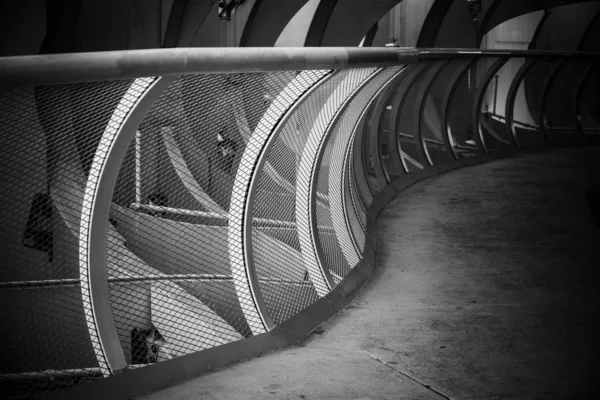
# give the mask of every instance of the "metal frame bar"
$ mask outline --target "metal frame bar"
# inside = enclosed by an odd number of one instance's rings
[[[386,110],[386,106],[400,84],[414,66],[410,66],[398,72],[398,73],[389,83],[378,97],[372,107],[371,112],[368,118],[366,127],[370,136],[370,142],[369,151],[371,163],[375,172],[376,177],[380,185],[386,185],[390,182],[389,175],[385,169],[382,160],[381,154],[380,139],[381,121]],[[400,162],[395,156],[392,160],[394,167],[400,170]]]
[[[313,72],[300,74],[283,90],[272,103],[257,126],[246,147],[239,164],[245,168],[238,168],[232,191],[230,206],[228,235],[230,260],[236,288],[242,309],[253,334],[269,332],[275,325],[268,311],[261,292],[254,262],[252,236],[253,206],[257,193],[260,175],[266,163],[270,148],[273,146],[283,127],[293,114],[311,95],[325,79],[332,76],[329,71],[322,71],[318,75]],[[252,301],[253,307],[244,307],[244,298]]]
[[[577,86],[575,99],[574,106],[574,118],[576,135],[579,140],[584,140],[584,131],[582,125],[581,117],[580,113],[580,109],[583,97],[582,93],[585,86],[593,71],[598,67],[598,63],[590,63],[587,67],[579,82]],[[597,14],[600,15],[600,12]]]
[[[346,195],[348,182],[345,169],[349,157],[349,153],[354,133],[357,125],[366,111],[366,107],[381,91],[392,80],[399,74],[400,68],[389,68],[383,70],[362,87],[351,99],[340,116],[339,124],[345,126],[347,122],[353,125],[353,130],[344,130],[338,129],[333,125],[332,132],[337,132],[332,151],[332,158],[329,165],[329,193],[331,218],[336,232],[336,237],[344,255],[350,266],[356,265],[360,260],[361,252],[353,233],[349,219]],[[358,115],[352,115],[348,112],[353,109],[357,106],[364,111]],[[349,251],[345,243],[352,242],[353,252]]]
[[[390,94],[390,98],[394,95],[394,100],[389,106],[392,111],[388,124],[388,145],[393,167],[398,170],[408,174],[408,167],[406,166],[406,162],[400,150],[401,149],[399,137],[397,130],[397,124],[396,120],[398,116],[403,103],[403,98],[406,94],[416,76],[420,75],[429,67],[430,63],[420,63],[409,67],[412,67],[405,72],[405,73],[398,85],[394,89],[394,91]]]
[[[365,171],[365,153],[369,151],[367,146],[363,147],[364,137],[369,131],[367,122],[372,116],[376,103],[386,92],[388,85],[393,85],[392,81],[397,78],[395,77],[388,81],[386,86],[382,87],[365,108],[361,116],[352,133],[351,146],[350,152],[353,154],[352,161],[348,161],[352,168],[354,178],[352,182],[355,186],[356,190],[358,202],[361,208],[361,213],[366,213],[366,205],[373,199],[373,190]],[[368,201],[364,198],[366,194],[361,193],[359,182],[360,180],[369,190],[368,196],[370,196]],[[402,75],[407,71],[405,67],[398,73]],[[366,232],[366,227],[362,225],[362,221],[359,217],[362,229]],[[360,167],[358,172],[356,166]]]
[[[560,71],[566,64],[568,60],[564,59],[555,64],[554,68],[553,68],[543,84],[542,89],[540,96],[540,101],[539,120],[542,132],[545,140],[548,144],[551,142],[546,125],[544,121],[546,110],[546,101],[548,94],[552,87],[553,82],[557,75]]]
[[[347,167],[353,178],[350,182],[350,190],[352,194],[352,201],[356,211],[366,215],[366,206],[365,202],[361,197],[357,179],[359,178],[356,173],[355,168],[355,164],[357,156],[360,157],[360,152],[355,152],[356,130],[360,131],[360,129],[363,125],[365,116],[367,112],[366,108],[357,124],[353,133],[351,141],[348,150],[352,156],[348,158],[347,163],[348,163]],[[366,178],[362,175],[363,183],[366,187]]]
[[[401,116],[408,95],[416,81],[434,65],[434,62],[425,63],[419,64],[420,68],[414,68],[414,75],[410,76],[407,80],[403,80],[403,81],[396,91],[400,92],[400,96],[396,96],[392,105],[392,110],[395,110],[389,121],[389,135],[393,135],[397,138],[400,134],[400,126]],[[395,151],[400,159],[406,173],[410,173],[406,163],[406,156],[402,150],[401,141],[396,139],[396,149],[390,149],[390,151]],[[419,161],[426,162],[426,158]]]
[[[357,178],[358,192],[361,197],[361,201],[366,205],[370,204],[374,197],[375,193],[375,189],[369,179],[368,172],[368,166],[369,142],[365,139],[368,132],[367,125],[368,118],[369,118],[373,108],[369,108],[366,113],[364,118],[360,123],[359,134],[355,136],[354,147],[359,150],[355,154],[356,156],[354,165]]]
[[[162,94],[175,78],[141,78],[135,80],[122,98],[104,132],[95,154],[85,188],[81,218],[79,241],[79,251],[81,286],[84,308],[91,340],[97,343],[94,348],[100,367],[105,377],[128,367],[116,329],[108,290],[107,261],[107,233],[112,197],[119,171],[129,145],[134,139],[140,123],[156,99]]]
[[[526,59],[523,65],[519,69],[515,75],[508,90],[505,108],[505,126],[507,135],[512,138],[513,143],[516,148],[520,147],[514,124],[514,103],[520,86],[523,80],[536,63],[536,60],[530,59]]]
[[[364,250],[367,229],[366,225],[367,211],[361,201],[357,186],[357,177],[354,165],[357,155],[354,144],[355,142],[354,137],[350,143],[345,174],[349,187],[349,194],[351,206],[360,228],[360,232],[354,232],[354,237],[356,238],[357,234],[362,234],[361,240],[356,240],[359,247],[361,254]]]
[[[474,97],[475,99],[472,110],[472,126],[473,130],[479,150],[484,153],[488,153],[490,152],[486,146],[481,123],[481,105],[489,84],[497,72],[508,62],[509,58],[507,57],[501,57],[491,65],[484,75],[480,85],[476,90]]]
[[[474,59],[466,62],[463,68],[459,68],[451,78],[443,97],[441,109],[443,114],[442,119],[442,130],[444,142],[448,149],[449,153],[453,158],[452,161],[460,159],[455,150],[455,146],[451,142],[451,130],[449,118],[450,106],[452,100],[459,84],[470,69],[476,65],[477,60]]]
[[[432,161],[424,139],[422,133],[422,125],[424,120],[423,115],[427,98],[435,82],[441,73],[443,71],[450,65],[453,60],[451,58],[440,63],[439,67],[437,69],[433,68],[433,74],[425,84],[425,81],[417,94],[415,103],[414,104],[414,111],[416,111],[416,133],[415,138],[417,143],[415,143],[419,154],[427,160],[430,166],[434,165]]]
[[[358,69],[349,71],[330,96],[313,124],[304,147],[297,172],[296,211],[296,218],[298,225],[298,235],[303,259],[319,296],[323,297],[336,285],[331,273],[326,266],[318,233],[316,209],[316,196],[318,167],[323,156],[327,143],[335,125],[352,99],[369,81],[380,73],[382,69]]]
[[[365,227],[361,219],[360,212],[364,214],[364,210],[358,210],[357,203],[355,198],[354,187],[355,182],[352,178],[352,174],[353,170],[352,166],[353,160],[352,154],[353,150],[353,131],[348,140],[343,158],[342,171],[342,199],[343,215],[349,235],[359,259],[362,255],[362,249],[350,222],[350,212],[352,212],[358,223],[363,234],[366,232]],[[358,120],[359,122],[363,115],[361,115]],[[332,214],[332,219],[335,218]]]

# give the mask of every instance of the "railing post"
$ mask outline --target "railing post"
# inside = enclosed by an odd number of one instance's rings
[[[481,119],[481,105],[487,89],[491,80],[498,70],[504,66],[509,59],[508,57],[501,57],[493,63],[483,77],[480,86],[475,90],[472,112],[472,128],[475,135],[476,141],[480,150],[485,153],[489,152],[486,146],[480,119]]]
[[[519,144],[517,133],[514,126],[514,105],[519,88],[521,83],[527,74],[535,64],[535,59],[528,59],[520,68],[515,75],[512,81],[507,94],[505,113],[505,126],[507,135],[511,138],[515,147],[518,148]]]
[[[545,141],[549,144],[551,140],[548,134],[546,123],[546,99],[554,81],[559,71],[563,68],[567,61],[567,59],[562,59],[556,63],[547,78],[543,84],[539,103],[540,103],[539,118],[540,124]]]
[[[401,119],[401,115],[403,111],[406,100],[411,89],[417,80],[432,67],[434,62],[431,61],[420,64],[415,67],[414,72],[408,79],[404,79],[399,87],[397,96],[392,104],[392,108],[394,111],[389,121],[389,134],[394,135],[396,148],[392,150],[397,153],[401,160],[404,168],[408,174],[409,170],[406,164],[406,155],[403,151],[400,142],[397,138],[399,134],[399,130]],[[427,161],[423,158],[422,162]],[[422,165],[417,168],[422,168]]]
[[[586,84],[594,70],[597,69],[598,63],[590,63],[587,67],[585,71],[582,75],[576,89],[576,93],[574,107],[574,120],[577,138],[579,140],[583,140],[584,134],[581,118],[580,110],[583,97],[583,91],[586,86]]]
[[[447,147],[451,161],[459,159],[454,147],[453,142],[449,118],[450,106],[456,90],[460,82],[471,68],[476,65],[477,59],[473,59],[465,63],[464,67],[458,69],[448,82],[448,84],[443,99],[441,108],[442,112],[442,133],[443,139]]]
[[[300,74],[289,84],[271,104],[248,141],[236,175],[232,191],[229,214],[228,240],[229,254],[234,282],[242,310],[253,334],[259,334],[269,331],[274,327],[274,323],[266,308],[255,270],[255,264],[252,239],[253,206],[258,188],[260,173],[266,164],[269,151],[277,139],[283,127],[296,110],[310,95],[318,86],[322,79],[329,75],[329,71],[309,71]]]
[[[119,171],[127,150],[135,135],[140,123],[153,103],[175,78],[140,78],[135,80],[122,98],[104,132],[98,146],[91,166],[84,193],[79,236],[79,257],[82,297],[90,336],[101,370],[106,377],[128,366],[116,331],[108,289],[107,260],[107,232],[113,193]]]
[[[351,70],[330,96],[318,116],[311,129],[304,147],[297,173],[297,186],[295,208],[301,252],[312,281],[319,296],[324,296],[336,285],[331,273],[325,264],[324,257],[318,235],[316,216],[316,199],[317,177],[318,168],[332,127],[349,101],[362,86],[379,72],[375,68]]]
[[[433,85],[440,74],[450,63],[453,60],[449,59],[444,61],[440,61],[440,64],[434,68],[428,82],[423,82],[418,93],[417,93],[413,109],[416,115],[415,134],[415,144],[417,151],[421,156],[422,158],[426,159],[429,165],[433,165],[431,158],[424,140],[421,127],[424,120],[423,113],[425,109],[427,99],[430,91]]]

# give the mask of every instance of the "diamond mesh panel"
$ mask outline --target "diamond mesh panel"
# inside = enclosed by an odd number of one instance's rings
[[[384,168],[391,180],[403,175],[410,168],[406,163],[406,154],[402,155],[402,149],[397,132],[398,132],[399,105],[406,93],[407,89],[414,78],[423,68],[427,68],[427,62],[412,66],[405,71],[398,84],[393,90],[386,102],[384,111],[380,118],[379,144]],[[401,164],[394,166],[393,159],[397,154]]]
[[[310,191],[313,184],[317,183],[317,190],[319,190],[318,179],[318,174],[324,172],[328,174],[331,167],[331,156],[327,154],[327,146],[333,124],[339,122],[339,118],[347,102],[373,75],[377,70],[372,68],[348,70],[346,78],[341,82],[320,111],[316,120],[312,127],[303,152],[300,167],[298,171],[298,192],[296,202],[298,223],[303,256],[319,294],[323,295],[313,277],[318,276],[321,270],[325,270],[324,276],[329,272],[336,286],[344,275],[344,265],[334,241],[331,236],[326,236],[330,243],[320,243],[318,229],[318,221],[320,220],[327,224],[330,217],[325,210],[314,209],[316,216],[310,214],[314,211],[309,209],[311,198]],[[330,278],[324,277],[323,282]],[[330,280],[327,284],[333,286]],[[329,207],[332,201],[330,197],[329,202]],[[320,187],[326,186],[323,182]]]
[[[424,153],[416,146],[422,146],[417,141],[417,127],[420,122],[418,112],[418,101],[419,93],[432,78],[436,71],[443,63],[443,61],[436,61],[427,66],[425,70],[415,79],[413,84],[408,90],[402,93],[405,97],[400,109],[398,111],[398,117],[396,129],[397,138],[403,162],[409,172],[414,172],[422,169],[429,165]],[[404,84],[402,89],[406,90]]]
[[[366,207],[372,202],[375,189],[371,184],[371,180],[374,175],[370,161],[370,148],[368,132],[368,124],[367,122],[371,115],[374,104],[371,104],[366,114],[358,126],[354,137],[353,146],[353,155],[354,153],[353,167],[355,172],[357,191],[360,197],[361,203]]]
[[[585,69],[585,63],[578,61],[568,61],[559,71],[552,82],[545,101],[545,107],[544,121],[549,141],[557,144],[572,143],[576,139],[575,128],[574,104],[575,100],[577,86],[581,77]]]
[[[348,153],[346,169],[344,170],[346,175],[345,179],[348,179],[348,186],[351,196],[351,203],[354,210],[359,219],[362,228],[365,230],[366,226],[366,210],[368,206],[359,191],[360,181],[366,182],[365,177],[355,171],[355,159],[360,157],[361,151],[355,149],[355,136],[361,132],[362,124],[360,121],[354,133],[354,136]]]
[[[159,98],[141,124],[135,140],[131,144],[120,172],[113,199],[112,227],[123,239],[111,241],[110,296],[118,332],[128,363],[142,365],[177,357],[250,336],[251,332],[245,318],[234,286],[228,252],[228,213],[233,184],[240,159],[254,128],[275,96],[295,76],[293,72],[219,75],[196,75],[180,77]],[[144,342],[156,342],[155,351],[149,351]],[[265,233],[275,233],[278,228],[260,228]],[[259,243],[257,253],[265,252],[260,248],[272,243]],[[288,235],[286,239],[292,245],[296,239]]]
[[[83,302],[80,282],[78,249],[81,206],[86,178],[97,144],[112,113],[131,81],[120,81],[30,88],[1,89],[0,94],[0,145],[1,149],[0,168],[3,189],[0,195],[0,218],[3,228],[0,232],[0,256],[5,262],[0,275],[0,319],[11,322],[1,324],[0,333],[4,338],[0,354],[2,381],[0,390],[17,396],[31,396],[50,391],[63,389],[102,376],[94,349],[100,344],[91,341],[86,321],[86,311],[90,305]]]
[[[375,103],[370,106],[362,131],[358,132],[356,140],[356,148],[362,148],[362,158],[355,164],[358,170],[365,171],[366,180],[364,189],[361,189],[361,193],[366,193],[370,192],[374,196],[383,189],[376,175],[374,164],[375,151],[372,145],[372,135],[378,134],[372,130],[372,121],[375,117],[375,109],[376,104]],[[369,191],[366,190],[368,185]]]
[[[596,136],[600,135],[600,103],[598,97],[598,92],[597,88],[600,87],[600,66],[596,64],[590,76],[582,89],[580,106],[579,111],[579,117],[584,135]]]
[[[352,155],[350,151],[350,156],[344,170],[344,178],[347,182],[344,186],[345,208],[345,212],[348,219],[350,230],[355,243],[358,247],[361,258],[364,251],[364,247],[366,240],[366,215],[365,213],[359,204],[359,200],[356,194],[355,177],[352,166],[353,164],[351,159]]]
[[[273,251],[256,254],[257,272],[259,283],[265,297],[266,306],[274,323],[281,323],[316,300],[318,296],[310,279],[300,252],[295,208],[297,185],[297,172],[308,135],[320,111],[330,96],[346,75],[342,73],[332,77],[322,84],[299,106],[293,111],[280,129],[280,133],[266,154],[266,163],[259,175],[255,201],[252,210],[255,220],[259,218],[277,221],[287,226],[269,230],[273,238],[288,244],[291,248],[283,248],[279,251]],[[327,187],[318,187],[317,212],[328,206]],[[254,226],[252,243],[255,250],[260,244],[260,237],[255,234],[261,228]],[[268,283],[274,279],[286,279],[288,283]]]
[[[455,90],[449,100],[448,121],[448,126],[450,137],[450,141],[455,155],[459,158],[468,158],[477,155],[477,150],[472,123],[472,114],[475,94],[478,86],[480,84],[487,69],[493,65],[497,58],[481,58],[471,67],[466,72],[459,80],[456,85]]]
[[[482,138],[484,146],[488,151],[495,151],[513,148],[512,138],[507,134],[506,125],[506,106],[508,94],[511,85],[521,67],[525,64],[525,58],[511,58],[498,70],[487,86],[480,109],[481,114],[480,119]]]
[[[381,111],[378,116],[373,113],[369,118],[369,122],[377,127],[374,132],[379,142],[380,158],[382,167],[389,180],[393,181],[405,173],[404,167],[401,164],[400,158],[395,141],[395,128],[391,126],[396,115],[397,103],[399,99],[399,93],[404,91],[403,86],[418,69],[418,65],[411,65],[401,71],[379,97],[378,104],[381,104]]]
[[[329,206],[324,208],[317,216],[318,234],[328,266],[338,276],[345,277],[353,266],[357,264],[360,256],[357,252],[357,246],[349,226],[348,211],[355,212],[352,208],[348,209],[345,203],[350,202],[348,185],[344,172],[345,163],[352,134],[356,128],[363,110],[381,87],[399,71],[400,66],[382,71],[365,85],[348,104],[332,128],[328,138],[321,165],[318,171],[318,186],[321,191],[328,188]]]
[[[446,65],[439,73],[432,83],[425,96],[421,117],[418,122],[422,136],[423,146],[427,157],[433,165],[445,163],[450,160],[447,150],[444,137],[447,133],[443,123],[443,110],[441,109],[443,100],[449,81],[458,71],[463,69],[468,61],[460,60],[453,60]]]
[[[551,72],[552,63],[539,60],[535,63],[523,78],[520,84],[517,92],[513,109],[513,128],[520,147],[528,147],[542,145],[545,140],[540,124],[539,111],[540,113],[539,102],[543,83]]]
[[[275,99],[294,98],[283,91],[299,76],[294,72],[182,76],[175,81],[153,105],[128,149],[116,183],[106,235],[109,297],[120,342],[129,365],[143,366],[251,336],[254,322],[246,311],[257,306],[252,298],[239,293],[239,274],[232,273],[241,261],[230,258],[232,237],[237,227],[228,221],[233,199],[252,198],[244,188],[233,191],[235,179],[251,168],[239,163],[253,134],[270,114],[265,112],[272,104],[282,122],[260,165],[250,212],[253,218],[250,230],[257,281],[268,313],[275,324],[283,322],[318,299],[312,259],[304,257],[307,249],[318,256],[336,284],[348,274],[365,247],[366,209],[379,189],[372,163],[369,133],[379,135],[385,170],[395,174],[389,161],[388,126],[393,110],[374,114],[373,109],[358,121],[370,98],[399,68],[389,68],[369,81],[338,119],[333,118],[348,97],[375,69],[342,70],[319,82],[302,103],[287,113]],[[95,328],[87,272],[79,250],[88,242],[79,235],[90,221],[80,215],[91,206],[84,194],[86,184],[102,174],[94,158],[108,150],[99,142],[104,132],[113,128],[111,117],[128,89],[143,94],[154,78],[147,78],[142,84],[132,80],[27,88],[0,89],[0,169],[3,189],[0,195],[0,256],[6,262],[0,273],[0,333],[5,340],[0,348],[0,392],[22,399],[77,385],[109,374]],[[575,89],[587,62],[571,61],[560,69],[547,94],[545,118],[539,118],[541,87],[554,65],[540,61],[531,69],[519,87],[514,108],[515,127],[520,140],[541,144],[540,126],[546,126],[552,140],[561,143],[573,141]],[[432,79],[438,60],[408,90],[401,83],[387,100],[388,106],[399,96],[407,96],[398,120],[404,160],[414,170],[422,168],[425,158],[415,147],[416,126],[421,128],[429,161],[443,162],[440,100],[448,79],[465,61],[452,61],[435,80],[426,98],[421,120],[414,112],[416,94]],[[461,158],[476,154],[471,127],[473,96],[496,57],[481,59],[461,77],[450,101],[450,142]],[[508,88],[526,59],[516,57],[503,66],[486,87],[481,112],[485,144],[493,150],[512,145],[503,123]],[[597,68],[584,88],[579,118],[586,134],[598,134]],[[311,179],[316,181],[315,231],[297,208],[309,204]],[[316,80],[321,79],[326,71],[308,71]],[[380,129],[370,132],[369,125],[377,117]],[[128,107],[115,113],[126,117]],[[334,194],[344,201],[333,201]]]

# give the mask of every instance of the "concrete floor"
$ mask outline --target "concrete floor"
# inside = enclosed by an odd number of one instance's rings
[[[584,194],[600,180],[600,148],[560,150],[498,161],[455,171],[421,183],[401,193],[386,209],[379,220],[380,247],[378,254],[378,270],[371,281],[346,309],[322,325],[323,333],[313,335],[299,345],[209,374],[148,396],[143,399],[575,399],[594,398],[597,376],[600,300],[597,288],[600,275],[600,228],[595,225]]]

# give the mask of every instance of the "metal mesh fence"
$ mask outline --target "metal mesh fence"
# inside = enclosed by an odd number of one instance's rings
[[[443,65],[444,61],[438,61],[426,64],[424,68],[417,71],[415,73],[403,88],[402,94],[404,97],[397,111],[398,115],[396,123],[396,134],[403,162],[408,172],[414,172],[425,168],[428,164],[421,149],[422,144],[417,141],[419,118],[419,107],[418,107],[420,92],[424,90],[424,86],[432,79],[437,69]]]
[[[451,146],[454,153],[457,158],[467,158],[475,156],[478,152],[476,144],[472,118],[473,106],[477,89],[480,85],[485,73],[493,64],[498,59],[494,57],[488,57],[477,60],[471,67],[467,69],[457,82],[453,92],[449,99],[448,120],[448,132]]]
[[[377,132],[373,130],[376,108],[376,104],[372,104],[366,118],[362,131],[357,135],[356,146],[358,148],[362,148],[362,159],[357,161],[362,165],[355,165],[365,172],[366,179],[365,186],[368,186],[368,191],[375,195],[383,189],[382,185],[377,178],[374,165],[376,154],[376,147],[372,138],[372,134],[376,136]],[[364,193],[367,192],[366,187],[365,190],[360,191]]]
[[[419,71],[421,64],[407,66],[397,78],[390,88],[388,92],[381,94],[385,97],[382,113],[378,116],[372,116],[379,122],[378,139],[382,166],[387,176],[391,181],[396,179],[405,173],[405,169],[402,163],[400,149],[397,143],[397,136],[396,134],[397,126],[394,122],[397,117],[398,111],[398,102],[402,96],[411,79]],[[401,162],[394,162],[395,159]]]
[[[593,66],[588,79],[584,83],[580,97],[578,116],[584,135],[596,136],[600,135],[600,103],[597,95],[598,91],[597,88],[600,87],[600,65],[596,62]]]
[[[349,182],[345,180],[344,171],[345,159],[350,156],[348,151],[352,133],[357,129],[360,116],[367,105],[381,87],[399,71],[400,67],[385,69],[367,83],[360,90],[352,99],[336,121],[331,130],[318,173],[318,189],[323,190],[328,190],[329,206],[317,214],[317,221],[320,241],[329,267],[338,276],[345,277],[353,266],[358,263],[360,256],[359,245],[350,226],[350,219],[357,221],[358,217],[352,205],[347,203],[352,201],[348,187]]]
[[[365,209],[370,204],[373,198],[373,190],[370,185],[367,171],[369,167],[367,167],[370,151],[370,145],[364,140],[367,133],[367,121],[371,111],[370,107],[366,111],[364,115],[356,129],[352,144],[352,150],[353,158],[352,163],[354,182],[356,186],[356,191],[361,204]]]
[[[130,82],[110,82],[26,88],[3,89],[0,93],[0,135],[2,183],[0,220],[3,226],[0,246],[4,265],[0,274],[1,324],[0,332],[4,338],[0,359],[2,367],[2,389],[14,396],[33,396],[44,392],[62,389],[102,376],[94,349],[99,344],[91,342],[86,320],[86,313],[80,285],[78,247],[82,197],[87,173],[99,139],[113,110]]]
[[[577,87],[579,80],[585,69],[585,63],[580,61],[570,60],[565,63],[558,71],[556,75],[550,84],[547,96],[544,100],[545,104],[545,111],[542,118],[549,141],[557,144],[572,143],[576,140],[575,129],[575,123],[574,108]]]
[[[138,126],[120,168],[113,195],[105,238],[108,293],[120,346],[130,367],[145,366],[248,337],[257,332],[249,312],[262,307],[241,293],[234,270],[245,262],[232,258],[233,200],[247,199],[251,225],[242,238],[249,241],[255,276],[266,310],[275,326],[288,319],[323,296],[323,282],[313,273],[321,267],[334,287],[348,274],[364,252],[367,208],[384,185],[374,163],[379,154],[388,179],[449,160],[445,144],[447,138],[457,157],[470,157],[478,152],[472,127],[474,96],[497,57],[483,57],[466,69],[471,60],[429,60],[406,70],[389,90],[377,91],[401,70],[401,66],[378,71],[374,68],[348,69],[332,73],[321,71],[196,75],[178,77],[160,96]],[[102,142],[115,114],[123,116],[136,109],[136,101],[122,102],[132,90],[141,98],[155,78],[40,87],[4,88],[0,90],[0,163],[2,190],[0,194],[0,259],[6,260],[0,274],[0,333],[5,339],[0,349],[0,390],[17,398],[32,397],[111,375],[93,320],[87,261],[79,252],[88,245],[80,232],[90,221],[81,215],[92,207],[85,199],[86,184],[105,173],[95,161]],[[576,87],[589,63],[571,60],[561,67],[549,86],[547,98],[540,100],[544,84],[555,71],[556,62],[537,61],[518,86],[513,110],[514,128],[521,144],[543,144],[542,127],[556,143],[574,139]],[[512,146],[505,113],[508,90],[527,59],[511,58],[485,87],[479,116],[486,148],[493,151]],[[583,88],[578,117],[585,134],[598,133],[597,67]],[[274,128],[255,165],[241,164],[253,136],[265,126],[266,118]],[[463,71],[450,98],[447,130],[443,123],[442,99],[447,93],[449,78]],[[240,172],[255,173],[255,180],[245,188],[235,185]],[[293,99],[289,110],[278,106],[281,97]],[[403,165],[393,163],[389,154],[399,150]],[[394,134],[400,142],[399,149],[389,149]],[[371,100],[378,92],[384,107]],[[401,109],[389,109],[402,98]],[[415,141],[420,128],[423,144]]]
[[[347,182],[344,187],[345,209],[344,211],[349,223],[350,231],[355,244],[358,248],[359,254],[363,255],[366,238],[366,215],[365,206],[361,204],[361,199],[357,192],[356,180],[358,179],[354,169],[354,148],[352,145],[349,150],[349,155],[344,171],[343,179]]]
[[[269,238],[280,241],[281,245],[269,251],[256,252],[256,271],[259,284],[264,296],[267,309],[274,323],[281,323],[316,300],[318,296],[302,258],[296,215],[296,199],[299,179],[297,175],[307,138],[319,111],[333,92],[342,77],[334,76],[326,81],[310,95],[287,116],[287,120],[279,128],[279,133],[265,156],[266,161],[262,170],[259,174],[252,214],[258,226],[253,227],[252,241],[255,250],[264,244],[265,238],[258,234],[270,220]],[[320,191],[317,200],[317,207],[322,207],[328,202],[327,194]]]
[[[488,151],[493,151],[502,150],[513,147],[513,140],[507,132],[506,123],[506,108],[510,87],[520,69],[525,65],[525,58],[511,58],[496,72],[494,76],[487,85],[481,105],[480,128],[483,134],[482,138],[484,146]]]
[[[444,112],[442,103],[448,85],[448,81],[459,71],[465,68],[468,61],[460,60],[453,60],[444,66],[430,84],[429,90],[425,93],[425,97],[419,106],[421,109],[421,116],[418,122],[422,138],[423,146],[428,160],[434,165],[444,163],[450,160],[447,150],[446,143],[447,132],[446,128],[443,124]]]
[[[513,130],[519,146],[525,147],[538,146],[545,143],[545,139],[541,127],[540,114],[540,99],[543,83],[551,72],[552,63],[545,60],[540,60],[535,62],[527,72],[519,85],[513,107]]]
[[[246,144],[268,105],[296,74],[288,72],[266,74],[197,75],[181,77],[159,98],[142,123],[121,169],[113,202],[112,216],[117,230],[125,239],[126,247],[120,246],[116,256],[121,262],[110,285],[111,297],[117,328],[128,362],[135,364],[146,364],[187,354],[252,335],[234,286],[228,254],[228,211],[236,172]],[[270,235],[286,237],[278,246],[286,248],[288,253],[297,252],[292,247],[297,240],[291,235],[282,235],[278,226],[256,227],[260,243],[255,246],[257,256],[274,251],[275,242]],[[286,221],[286,217],[273,208],[259,211],[259,217]],[[146,342],[160,342],[157,351],[149,351]],[[285,279],[289,271],[282,269],[274,278]],[[290,260],[290,264],[302,268],[298,260]],[[265,268],[263,262],[257,261],[259,268]],[[122,282],[117,281],[119,275],[125,275]]]

